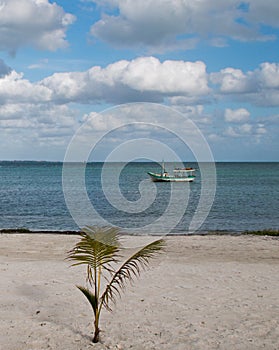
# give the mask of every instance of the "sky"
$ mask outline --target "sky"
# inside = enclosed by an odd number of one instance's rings
[[[158,149],[157,155],[159,159],[164,157],[159,142],[165,144],[181,157],[190,157],[180,144],[184,142],[196,156],[187,140],[192,125],[195,133],[197,127],[208,145],[215,161],[279,161],[279,61],[279,0],[252,0],[248,1],[226,0],[78,0],[0,0],[0,160],[45,160],[62,161],[73,137],[83,128],[94,146],[98,143],[93,160],[103,160],[124,141],[129,149],[129,140],[144,139]],[[178,136],[179,130],[184,132],[182,141]],[[165,107],[171,113],[161,113]]]

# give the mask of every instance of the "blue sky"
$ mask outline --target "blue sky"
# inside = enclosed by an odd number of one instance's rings
[[[279,20],[279,2],[275,0],[255,0],[247,1],[225,0],[106,0],[102,1],[84,0],[2,0],[0,4],[0,126],[1,138],[0,159],[63,160],[68,144],[81,125],[86,122],[92,138],[98,138],[103,111],[110,107],[119,106],[115,113],[105,112],[104,123],[107,131],[112,127],[119,129],[107,137],[108,150],[125,140],[142,137],[143,132],[134,128],[118,128],[128,120],[121,110],[121,104],[143,102],[165,105],[191,119],[201,131],[209,145],[216,161],[278,161],[279,87]],[[154,137],[163,143],[166,134],[146,126],[143,134],[146,139]],[[169,122],[169,130],[175,129],[176,118],[172,113]],[[98,161],[106,157],[106,151],[95,156]],[[154,115],[149,121],[154,123],[160,119]],[[160,118],[169,118],[165,114]],[[165,155],[157,153],[159,158]]]

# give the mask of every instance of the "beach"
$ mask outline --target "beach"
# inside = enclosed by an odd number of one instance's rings
[[[79,237],[74,235],[51,234],[1,234],[0,262],[1,272],[1,325],[0,346],[2,350],[61,349],[75,350],[96,349],[170,350],[201,349],[279,349],[279,280],[278,276],[279,258],[279,240],[273,237],[245,235],[202,235],[166,237],[166,250],[150,263],[149,268],[141,274],[140,278],[126,288],[125,292],[113,307],[113,312],[102,311],[100,323],[101,333],[101,343],[92,344],[92,311],[86,299],[74,285],[78,284],[85,285],[85,267],[70,267],[70,262],[64,259]],[[132,245],[136,237],[125,237],[126,241]],[[131,252],[127,248],[127,255]]]

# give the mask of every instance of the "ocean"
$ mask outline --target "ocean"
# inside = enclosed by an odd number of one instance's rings
[[[62,181],[63,162],[1,161],[0,166],[0,229],[25,228],[34,231],[74,231],[80,229],[74,218],[80,215],[83,225],[116,225],[128,231],[145,233],[155,225],[158,232],[167,230],[173,233],[187,233],[193,225],[193,216],[203,219],[199,224],[194,225],[197,234],[213,231],[241,232],[246,230],[279,229],[279,163],[240,163],[232,162],[216,163],[216,192],[214,198],[207,198],[208,189],[207,178],[201,171],[198,164],[190,163],[186,165],[196,168],[196,180],[192,183],[152,183],[146,172],[151,171],[160,171],[160,167],[157,163],[139,162],[125,164],[119,163],[111,163],[106,165],[108,177],[102,179],[103,163],[90,163],[86,164],[84,181],[88,202],[92,208],[87,208],[80,201],[80,189],[79,168],[85,164],[67,164],[67,176],[71,178],[70,185],[72,208],[70,212],[65,200]],[[203,194],[206,206],[212,200],[212,206],[208,214],[203,205],[199,207],[203,185],[205,189]],[[166,168],[170,171],[174,168],[175,164],[167,163]]]

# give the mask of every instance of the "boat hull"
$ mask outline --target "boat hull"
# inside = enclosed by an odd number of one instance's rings
[[[148,172],[148,174],[153,182],[192,182],[195,180],[195,176],[180,177],[168,176],[167,176],[163,174],[158,174],[150,172]]]

